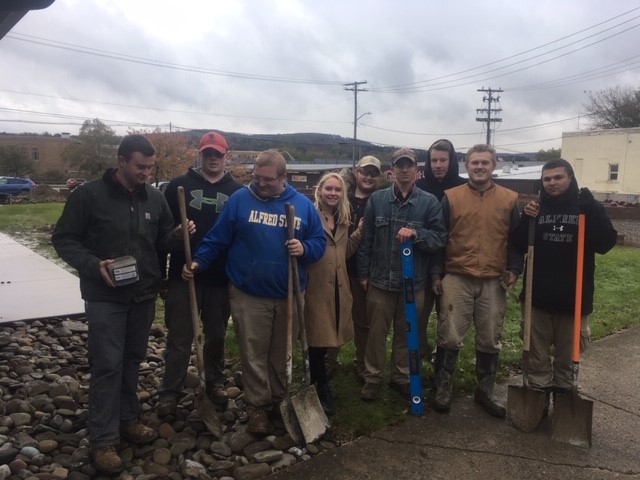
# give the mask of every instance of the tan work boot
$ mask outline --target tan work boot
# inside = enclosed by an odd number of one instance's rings
[[[139,422],[135,422],[126,426],[121,426],[120,431],[121,435],[129,442],[137,444],[144,444],[149,443],[156,439],[156,432],[152,429]]]
[[[92,463],[97,470],[103,473],[110,474],[114,474],[120,472],[122,469],[122,461],[115,449],[111,444],[109,446],[93,448],[90,451],[90,458]]]
[[[249,414],[249,418],[247,426],[247,432],[254,434],[268,434],[270,427],[267,412],[261,409],[253,409]]]

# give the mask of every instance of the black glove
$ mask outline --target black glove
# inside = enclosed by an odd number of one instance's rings
[[[590,211],[594,205],[596,201],[593,195],[588,188],[580,188],[578,196],[578,206],[581,213],[586,213]]]

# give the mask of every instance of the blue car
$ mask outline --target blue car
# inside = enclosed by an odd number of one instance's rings
[[[20,195],[28,193],[35,187],[35,183],[31,180],[27,178],[12,177],[0,176],[0,195],[4,196],[11,195]]]

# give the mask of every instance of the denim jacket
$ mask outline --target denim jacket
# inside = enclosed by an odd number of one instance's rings
[[[415,187],[407,200],[403,202],[395,196],[393,186],[373,193],[367,203],[364,216],[364,233],[357,255],[358,278],[367,279],[371,285],[386,291],[403,292],[403,281],[400,244],[395,237],[402,226],[413,229],[418,233],[414,240],[414,285],[416,290],[427,288],[429,279],[428,274],[431,254],[446,245],[447,232],[444,222],[442,208],[436,197]]]

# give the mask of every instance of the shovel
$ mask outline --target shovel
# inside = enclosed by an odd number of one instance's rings
[[[572,352],[572,387],[570,395],[554,395],[554,409],[551,438],[557,441],[584,448],[590,448],[592,444],[592,424],[593,402],[580,397],[578,393],[578,380],[580,351],[581,316],[585,233],[586,228],[585,221],[586,217],[584,213],[580,213],[578,224],[578,235],[576,277],[576,285],[574,315],[573,347]]]
[[[310,374],[308,348],[304,315],[304,299],[300,290],[298,265],[296,257],[290,255],[289,259],[291,267],[289,277],[292,284],[296,299],[296,308],[299,326],[299,336],[302,348],[304,371],[302,389],[288,400],[283,401],[281,408],[284,422],[288,432],[297,443],[311,443],[320,438],[330,426],[328,419],[319,400],[315,386],[310,384]],[[288,203],[285,205],[289,240],[294,238],[295,212],[294,206]],[[287,383],[290,383],[291,363],[287,363]],[[291,357],[288,350],[287,355],[287,361],[291,362]],[[287,340],[287,349],[289,347],[291,340]],[[301,439],[298,430],[303,434]],[[295,415],[290,414],[292,409]]]
[[[200,381],[200,387],[195,400],[195,407],[210,432],[219,439],[222,437],[222,424],[216,412],[215,407],[206,394],[203,352],[201,341],[201,336],[199,333],[200,323],[195,284],[195,280],[191,277],[188,282],[192,324],[196,354],[197,368]],[[183,187],[179,186],[177,190],[183,237],[184,250],[186,263],[190,266],[192,262],[190,243],[188,232],[188,224],[184,191]]]
[[[534,259],[535,223],[535,217],[529,217],[527,262],[523,326],[523,387],[512,385],[508,386],[507,413],[513,425],[519,430],[525,432],[531,432],[537,427],[543,416],[546,397],[545,392],[529,388],[527,376],[528,366],[528,356],[530,348],[530,337]]]

